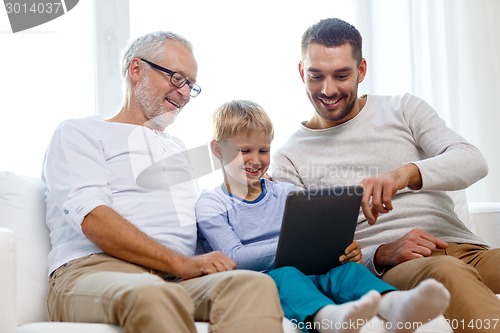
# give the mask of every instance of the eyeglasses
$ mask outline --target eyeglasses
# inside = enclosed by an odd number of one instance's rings
[[[201,91],[201,87],[194,83],[189,81],[186,77],[179,73],[170,70],[154,63],[142,58],[138,58],[142,61],[148,64],[152,67],[169,75],[170,77],[170,82],[175,86],[179,88],[183,87],[187,84],[189,88],[191,97],[195,97],[199,95]]]

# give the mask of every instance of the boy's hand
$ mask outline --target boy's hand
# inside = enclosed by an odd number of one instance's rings
[[[345,250],[343,256],[342,254],[339,258],[340,263],[343,264],[349,262],[354,262],[361,263],[362,261],[362,253],[359,245],[357,241],[353,241]]]

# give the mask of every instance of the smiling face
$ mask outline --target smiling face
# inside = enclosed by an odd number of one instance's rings
[[[250,132],[233,135],[220,142],[212,141],[212,149],[214,153],[221,161],[223,165],[226,180],[229,184],[232,192],[239,191],[235,194],[243,198],[247,197],[247,194],[256,190],[261,190],[260,185],[260,180],[268,170],[270,162],[270,153],[271,139],[268,134],[261,132]]]
[[[190,100],[190,94],[188,84],[179,89],[171,83],[169,75],[153,68],[149,65],[137,58],[131,62],[130,69],[130,75],[135,82],[135,86],[133,91],[132,104],[134,107],[135,123],[162,131],[173,122],[180,111]],[[167,68],[175,72],[182,74],[192,82],[196,82],[197,66],[193,53],[184,45],[178,41],[170,40],[166,40],[163,55],[158,59],[151,60],[159,65]]]
[[[146,76],[140,81],[139,81],[134,92],[134,97],[142,110],[145,118],[147,119],[144,125],[152,129],[163,130],[174,122],[177,115],[181,110],[170,102],[166,100],[160,94],[155,92],[153,81],[151,76]]]
[[[302,79],[305,84],[307,94],[310,101],[317,111],[313,117],[307,124],[308,127],[315,128],[328,128],[338,125],[351,119],[359,113],[362,107],[361,103],[357,97],[358,91],[358,84],[363,81],[366,71],[366,62],[363,58],[359,65],[353,55],[352,46],[347,43],[337,47],[329,47],[316,43],[310,43],[299,65],[299,71]]]

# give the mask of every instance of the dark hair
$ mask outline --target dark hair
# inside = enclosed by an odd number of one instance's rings
[[[358,30],[352,25],[344,21],[337,18],[328,18],[321,20],[307,29],[302,36],[301,43],[302,56],[304,56],[307,50],[308,45],[312,43],[317,43],[329,47],[338,47],[348,42],[353,47],[353,58],[360,64],[362,57],[362,38]]]

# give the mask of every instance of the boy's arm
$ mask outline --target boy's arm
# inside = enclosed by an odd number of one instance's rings
[[[219,200],[215,194],[204,192],[199,199],[196,205],[196,213],[198,226],[198,230],[203,236],[210,246],[215,251],[220,251],[235,261],[238,269],[247,269],[259,271],[264,271],[273,267],[277,243],[265,243],[259,242],[247,244],[243,244],[241,240],[230,225],[230,222],[234,223],[234,221],[229,221],[225,205]]]

